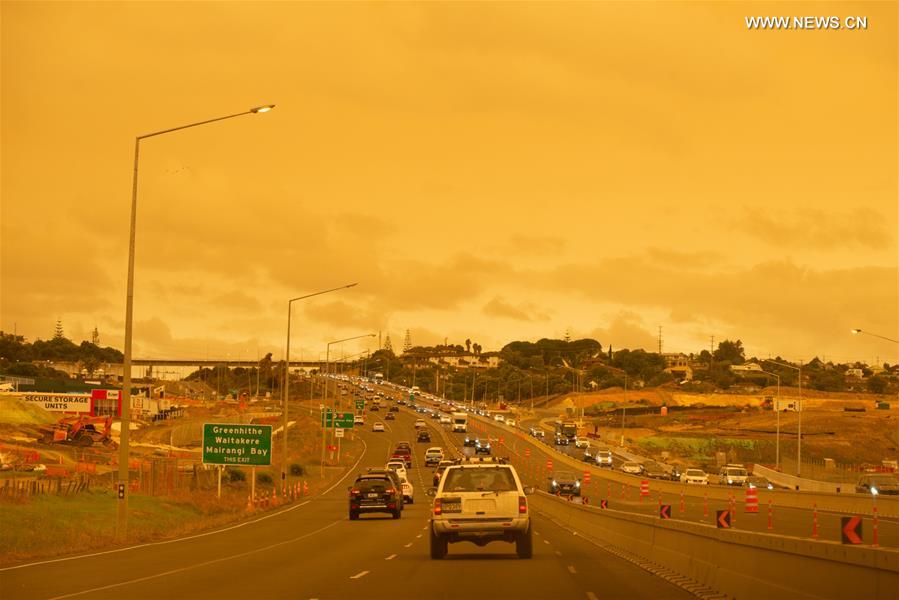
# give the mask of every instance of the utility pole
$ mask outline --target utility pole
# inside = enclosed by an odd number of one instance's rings
[[[662,352],[662,348],[663,346],[662,339],[662,325],[658,326],[659,333],[658,338],[658,352],[661,356]]]
[[[711,379],[712,373],[713,356],[714,348],[714,336],[711,336],[710,341],[710,349],[709,372],[709,376]]]

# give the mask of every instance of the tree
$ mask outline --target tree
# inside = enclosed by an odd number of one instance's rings
[[[91,343],[97,346],[99,346],[100,342],[100,338],[98,328],[95,326],[94,330],[92,331],[91,338]]]
[[[472,343],[470,339],[466,339],[465,342],[466,352],[470,353]]]
[[[403,350],[404,353],[412,349],[411,331],[407,328],[405,335]]]
[[[58,318],[56,323],[55,330],[53,338],[54,340],[61,339],[65,339],[63,327],[60,319]]]
[[[888,384],[886,379],[877,375],[874,375],[869,378],[867,382],[867,388],[869,392],[877,394],[885,394]]]
[[[715,361],[720,362],[728,361],[731,364],[741,364],[745,362],[744,349],[740,340],[735,341],[723,340],[718,346],[713,355]]]
[[[393,354],[392,342],[391,341],[389,333],[388,333],[385,340],[384,347],[383,349]]]

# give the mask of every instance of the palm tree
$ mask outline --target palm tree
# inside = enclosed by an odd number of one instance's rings
[[[472,343],[470,339],[466,339],[465,342],[466,348],[466,352],[470,352]]]

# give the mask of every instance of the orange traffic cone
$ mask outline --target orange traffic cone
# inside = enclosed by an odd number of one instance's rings
[[[745,506],[745,513],[758,513],[759,509],[757,491],[755,487],[749,487],[746,489]]]

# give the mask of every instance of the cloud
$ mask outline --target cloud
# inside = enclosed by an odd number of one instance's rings
[[[509,241],[513,250],[519,254],[534,255],[558,254],[564,250],[567,242],[562,238],[549,236],[529,235],[517,233],[511,236]]]
[[[513,305],[497,295],[484,305],[483,310],[484,314],[494,317],[506,318],[523,321],[548,320],[549,316],[546,313],[540,312],[534,304],[527,302]]]
[[[601,343],[605,352],[611,346],[618,349],[628,348],[629,349],[642,348],[649,351],[657,351],[657,340],[647,328],[644,321],[639,314],[631,311],[621,310],[608,320],[608,325],[594,329],[589,335]]]
[[[875,249],[884,249],[894,242],[895,233],[890,231],[883,214],[870,208],[861,207],[851,211],[827,211],[817,208],[811,208],[771,211],[756,210],[746,206],[743,217],[733,222],[734,227],[752,236],[779,247],[801,248],[808,247],[827,249],[843,249],[847,247],[859,247]]]

